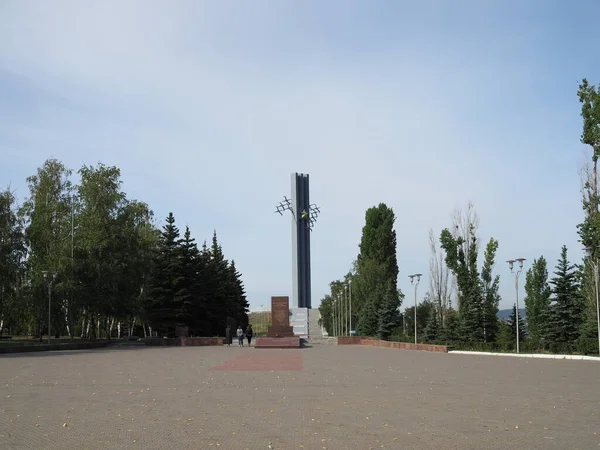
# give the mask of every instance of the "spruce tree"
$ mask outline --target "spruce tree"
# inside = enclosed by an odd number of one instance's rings
[[[455,309],[449,308],[446,313],[446,318],[445,323],[442,328],[441,326],[439,340],[446,342],[451,342],[459,340],[459,334],[458,329],[460,321],[459,315]]]
[[[440,322],[438,319],[438,315],[436,311],[434,311],[430,316],[424,331],[423,334],[423,339],[427,342],[435,342],[439,339],[441,335]]]
[[[357,331],[359,335],[364,336],[376,336],[379,323],[379,317],[375,301],[367,298],[360,313],[359,318],[357,325]]]
[[[394,292],[392,284],[390,282],[389,284],[379,310],[378,317],[378,324],[377,335],[379,339],[388,340],[390,337],[394,328],[399,324],[399,311],[400,303],[398,293]]]
[[[208,335],[210,331],[209,323],[206,319],[207,306],[206,301],[206,293],[204,289],[207,275],[203,260],[194,238],[190,235],[192,234],[187,226],[183,238],[181,242],[183,285],[189,295],[189,304],[188,308],[190,317],[188,323],[191,335],[202,336]]]
[[[512,312],[508,320],[508,324],[511,331],[511,335],[516,343],[517,329],[517,315],[516,304],[513,304]],[[518,321],[519,341],[522,343],[526,336],[525,322],[523,318],[519,313]]]
[[[170,212],[159,238],[153,277],[151,299],[148,309],[148,317],[154,328],[158,331],[169,336],[173,335],[178,325],[189,323],[190,317],[189,310],[190,296],[185,287],[185,278],[183,262],[183,254],[180,237],[179,230],[175,224],[175,218]]]
[[[228,268],[228,285],[230,300],[232,308],[235,312],[235,317],[238,323],[247,324],[248,322],[248,318],[249,304],[246,298],[245,288],[241,279],[241,275],[237,270],[234,259],[233,258]]]
[[[580,327],[582,320],[582,302],[577,281],[576,267],[567,260],[567,247],[563,246],[561,250],[561,255],[555,270],[553,279],[551,281],[553,297],[553,305],[551,309],[549,324],[551,328],[550,334],[557,346],[561,347],[569,351],[573,350],[580,335]]]

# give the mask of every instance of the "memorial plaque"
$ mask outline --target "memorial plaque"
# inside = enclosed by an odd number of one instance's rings
[[[293,327],[289,325],[289,297],[272,297],[271,302],[272,324],[269,328],[267,335],[269,337],[294,337]]]

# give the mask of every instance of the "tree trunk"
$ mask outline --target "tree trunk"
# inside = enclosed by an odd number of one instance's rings
[[[109,332],[109,340],[112,336],[112,332],[114,328],[116,320],[117,319],[113,318],[110,323]],[[119,324],[119,329],[120,327],[120,322]]]
[[[131,322],[130,324],[129,331],[129,335],[132,336],[134,334],[134,330],[136,322],[136,317],[134,317]]]
[[[598,212],[598,186],[597,179],[598,181],[597,174],[597,158],[594,158],[593,163],[593,181],[592,185],[593,195],[594,197],[592,206],[594,212]]]

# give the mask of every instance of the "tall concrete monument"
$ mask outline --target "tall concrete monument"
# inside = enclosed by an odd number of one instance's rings
[[[292,218],[292,256],[293,284],[292,307],[296,309],[311,309],[311,275],[310,252],[310,234],[320,212],[316,204],[310,204],[309,181],[309,174],[292,173],[291,178],[291,200],[286,197],[277,207],[276,212],[282,215],[285,210],[290,210]]]

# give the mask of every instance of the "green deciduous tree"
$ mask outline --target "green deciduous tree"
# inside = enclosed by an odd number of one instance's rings
[[[494,339],[497,330],[496,317],[500,298],[498,293],[499,277],[492,274],[498,242],[492,237],[486,247],[481,277],[477,268],[478,246],[477,230],[478,218],[471,203],[465,215],[459,211],[455,213],[453,232],[448,229],[443,230],[440,237],[440,243],[446,254],[445,259],[447,266],[455,276],[458,293],[458,310],[460,321],[458,332],[461,340],[467,342],[490,341]]]
[[[151,327],[163,334],[174,334],[177,325],[188,325],[196,335],[223,334],[226,315],[232,315],[242,323],[247,323],[248,304],[241,276],[234,262],[227,262],[214,234],[212,247],[199,251],[188,228],[182,240],[171,214],[161,233],[154,225],[152,212],[145,202],[128,199],[122,189],[121,172],[117,167],[104,165],[84,166],[77,172],[81,180],[75,186],[71,180],[72,171],[55,159],[49,159],[28,179],[29,195],[15,213],[16,201],[11,191],[0,193],[0,330],[5,324],[18,333],[34,333],[41,337],[48,329],[48,286],[42,274],[46,271],[57,273],[56,281],[52,286],[52,331],[89,338],[121,336],[123,326],[131,336],[143,327],[144,336],[151,332]]]
[[[595,261],[600,260],[600,224],[598,180],[597,164],[600,153],[600,88],[590,84],[586,78],[579,84],[578,95],[581,106],[581,116],[583,120],[583,128],[580,142],[589,146],[592,153],[591,168],[586,163],[582,175],[582,205],[586,215],[585,220],[577,227],[583,246],[592,249],[591,258]],[[592,270],[593,265],[586,261],[584,267],[582,291],[582,297],[584,301],[582,317],[582,329],[583,335],[580,344],[582,352],[597,352],[596,348],[598,344],[593,338],[594,330],[597,322],[596,299],[594,283],[594,276]]]
[[[600,88],[597,89],[594,85],[590,85],[587,79],[583,79],[579,86],[578,93],[578,97],[582,106],[581,110],[581,114],[583,121],[583,129],[581,137],[581,143],[591,146],[592,152],[592,161],[593,165],[592,170],[591,179],[586,180],[588,196],[584,196],[584,206],[590,213],[598,213],[598,183],[597,164],[600,153]]]
[[[525,305],[527,317],[527,326],[532,347],[538,347],[541,341],[544,320],[547,315],[550,304],[551,289],[548,280],[547,262],[543,256],[534,260],[531,267],[526,274],[525,290],[526,294],[525,301]]]
[[[22,222],[18,216],[15,196],[9,188],[0,193],[0,336],[3,332],[5,327],[10,325],[18,319],[19,309],[19,295],[23,282],[24,270],[24,260],[26,252]]]
[[[128,223],[122,217],[127,206],[126,196],[121,187],[120,170],[116,167],[99,164],[95,166],[83,166],[79,171],[81,181],[77,188],[79,201],[78,228],[76,244],[77,263],[75,267],[78,278],[82,283],[78,295],[81,301],[86,325],[84,335],[90,330],[92,336],[96,337],[103,333],[109,336],[111,328],[116,324],[117,318],[124,315],[124,299],[127,295],[122,282],[124,266],[129,264],[129,256],[124,250],[127,245],[121,240],[128,235],[122,228]]]
[[[500,299],[499,292],[499,275],[493,276],[492,272],[495,262],[496,252],[498,248],[498,241],[493,238],[491,238],[486,247],[484,255],[484,261],[481,274],[482,294],[482,320],[484,335],[483,337],[485,342],[495,342],[498,329],[498,307]]]
[[[389,323],[393,322],[397,323],[400,305],[402,300],[401,295],[397,288],[398,267],[396,255],[396,233],[394,229],[395,216],[392,209],[382,203],[375,207],[369,208],[366,212],[359,253],[356,263],[356,272],[353,283],[354,302],[357,318],[357,330],[359,334],[373,336],[378,334],[380,330],[382,334],[388,336]]]
[[[71,223],[73,186],[69,176],[73,173],[60,162],[54,159],[49,159],[38,169],[37,174],[28,178],[29,196],[22,205],[19,212],[25,223],[25,234],[28,253],[26,267],[29,282],[27,305],[25,314],[37,318],[29,323],[29,332],[34,332],[40,336],[48,328],[47,319],[48,305],[46,284],[42,275],[42,271],[56,272],[58,274],[52,308],[52,322],[60,320],[61,310],[60,305],[67,295],[67,282],[71,277],[72,269],[71,260]]]

